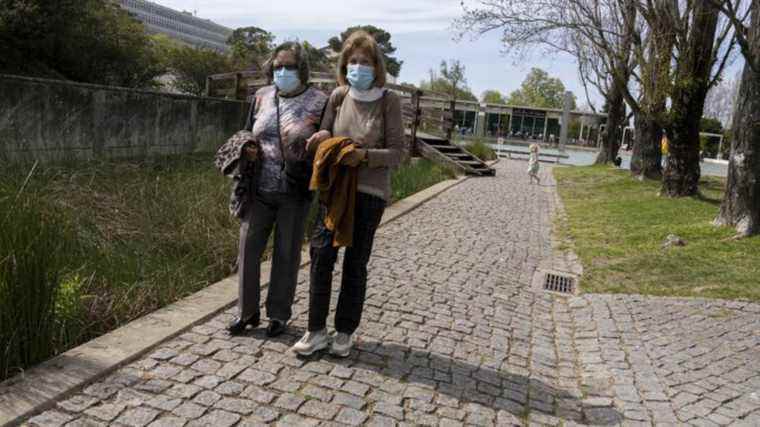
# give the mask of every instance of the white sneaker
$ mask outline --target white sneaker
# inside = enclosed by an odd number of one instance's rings
[[[334,337],[330,351],[332,355],[344,358],[349,356],[353,345],[354,340],[353,335],[348,334],[344,333],[337,333]]]
[[[308,356],[316,352],[327,348],[328,344],[328,336],[326,330],[324,330],[313,332],[308,332],[290,349],[294,352],[303,356]]]

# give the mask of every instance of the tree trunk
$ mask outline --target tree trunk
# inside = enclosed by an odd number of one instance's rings
[[[663,177],[662,193],[670,197],[692,196],[697,194],[700,176],[700,140],[699,136],[700,124],[703,113],[705,100],[709,87],[713,47],[718,20],[719,10],[706,2],[695,2],[692,14],[693,20],[684,49],[678,59],[675,84],[673,89],[670,120],[667,126],[667,132],[669,140],[669,154]]]
[[[605,164],[613,162],[617,156],[620,148],[622,133],[622,127],[625,117],[625,105],[623,95],[616,85],[613,85],[607,100],[608,104],[608,114],[602,148],[597,157],[595,163],[598,164]]]
[[[725,225],[735,227],[740,236],[760,235],[760,1],[754,1],[751,22],[747,36],[750,56],[747,60],[755,62],[756,68],[745,65],[736,104],[732,130],[733,134],[726,191],[719,214],[715,221],[716,225]]]
[[[663,134],[662,128],[658,121],[653,117],[640,112],[635,113],[635,128],[633,152],[631,162],[631,173],[635,176],[658,180],[662,177],[662,169],[661,165],[662,157],[660,142]]]

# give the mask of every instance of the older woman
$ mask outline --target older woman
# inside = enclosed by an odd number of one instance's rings
[[[354,334],[361,321],[367,282],[367,265],[371,254],[375,233],[387,203],[391,197],[390,172],[399,162],[403,155],[404,139],[400,99],[396,94],[384,88],[386,72],[382,52],[372,36],[362,31],[356,31],[345,42],[339,59],[337,79],[340,85],[330,96],[321,125],[321,130],[308,140],[309,151],[316,151],[319,144],[332,136],[350,137],[358,149],[344,159],[345,165],[358,167],[357,197],[354,212],[353,244],[345,250],[340,293],[335,316],[335,333],[330,352],[336,356],[345,357],[349,355],[354,341]],[[311,240],[310,298],[308,332],[292,349],[303,356],[328,347],[326,320],[329,310],[333,270],[339,250],[332,245],[333,235],[324,224],[325,206],[321,206],[316,228]]]
[[[255,327],[260,323],[260,268],[261,258],[273,229],[274,237],[271,274],[265,310],[270,321],[267,331],[268,336],[276,336],[284,331],[290,317],[300,263],[301,245],[304,233],[304,226],[311,200],[308,184],[311,173],[313,155],[307,152],[305,142],[318,128],[327,98],[321,91],[308,85],[309,69],[305,51],[298,43],[289,42],[276,47],[265,68],[269,81],[275,83],[257,91],[252,103],[246,128],[252,132],[258,150],[249,153],[257,163],[250,205],[245,209],[240,231],[239,258],[239,316],[227,327],[230,334],[241,334],[248,325]]]

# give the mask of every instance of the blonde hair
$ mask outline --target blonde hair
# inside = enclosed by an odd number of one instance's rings
[[[540,148],[541,147],[537,144],[534,143],[530,145],[529,150],[532,152],[538,152]]]
[[[361,50],[369,56],[373,63],[375,73],[375,79],[373,85],[382,88],[386,83],[386,67],[383,53],[372,35],[365,31],[361,30],[357,30],[348,37],[343,44],[338,63],[337,70],[337,80],[340,86],[345,86],[349,84],[346,77],[348,62],[355,50]]]

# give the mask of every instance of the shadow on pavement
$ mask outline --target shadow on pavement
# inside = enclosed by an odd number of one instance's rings
[[[613,407],[583,407],[580,396],[525,376],[475,365],[443,355],[396,344],[383,344],[372,341],[358,342],[349,359],[337,359],[324,352],[310,356],[307,360],[320,360],[337,365],[348,366],[359,365],[363,368],[372,370],[384,376],[397,379],[403,383],[434,389],[439,393],[464,403],[476,403],[497,411],[505,411],[523,420],[527,413],[552,415],[563,420],[598,426],[617,425],[623,421],[622,415]]]

